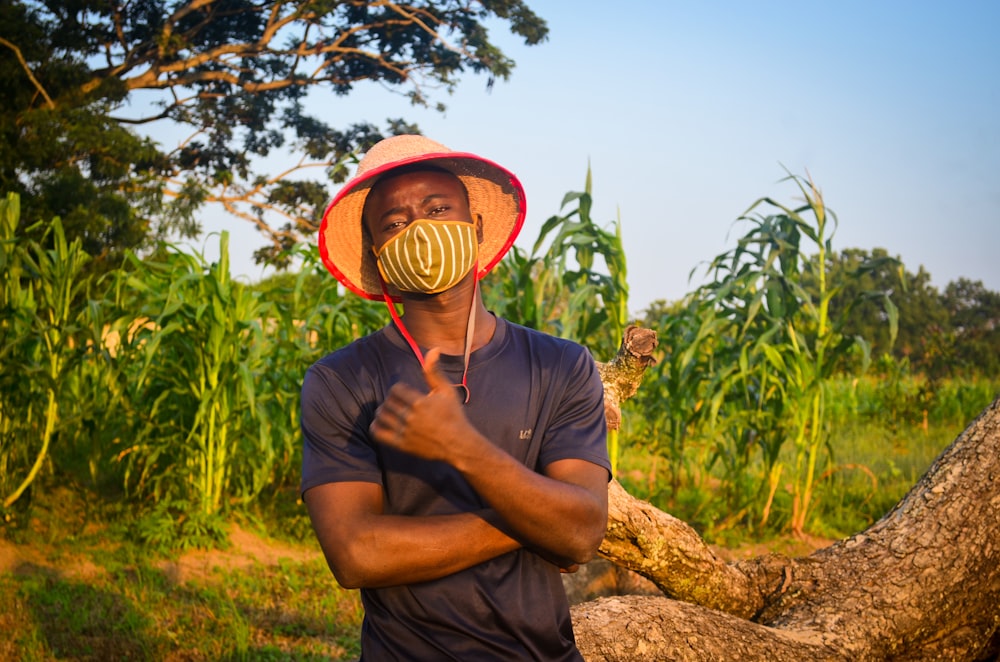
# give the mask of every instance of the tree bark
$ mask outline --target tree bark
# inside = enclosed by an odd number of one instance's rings
[[[723,563],[688,525],[627,494],[616,482],[609,489],[609,525],[600,556],[649,578],[665,595],[605,597],[573,607],[577,642],[587,660],[767,660],[772,662],[814,660],[997,660],[1000,626],[1000,401],[999,397],[949,446],[899,504],[868,529],[803,558],[791,559],[773,555],[736,563]]]
[[[623,338],[615,357],[607,363],[597,363],[598,371],[604,387],[604,404],[607,423],[609,430],[618,430],[621,422],[620,404],[635,394],[640,384],[646,368],[657,363],[652,354],[658,343],[655,331],[635,326],[629,326],[624,331]]]

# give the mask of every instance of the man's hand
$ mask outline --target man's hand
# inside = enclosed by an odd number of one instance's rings
[[[425,459],[447,461],[455,451],[456,442],[474,439],[474,429],[468,421],[457,396],[455,387],[439,369],[440,350],[432,348],[424,358],[423,373],[430,391],[425,394],[405,384],[395,384],[390,390],[385,401],[378,409],[369,430],[376,441]]]

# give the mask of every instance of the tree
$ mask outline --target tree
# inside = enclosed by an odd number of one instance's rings
[[[852,302],[857,302],[852,310],[846,312],[847,318],[843,331],[846,335],[864,338],[871,345],[871,356],[878,357],[890,354],[921,369],[933,369],[934,352],[940,352],[951,325],[948,316],[948,312],[937,289],[931,283],[931,275],[921,266],[915,274],[907,270],[898,257],[890,258],[886,250],[879,247],[869,251],[852,247],[830,257],[830,270],[845,284],[831,302],[831,309],[839,313]],[[889,297],[898,311],[898,331],[895,342],[891,342],[891,334],[888,322],[879,302],[880,297]],[[862,273],[857,270],[866,263],[878,264],[877,268]],[[858,274],[853,280],[840,278],[846,274]]]
[[[942,454],[908,495],[892,510],[866,530],[800,560],[771,556],[728,564],[718,559],[690,526],[630,496],[614,480],[609,487],[609,526],[599,554],[616,564],[645,576],[664,592],[662,596],[633,595],[602,598],[573,607],[577,643],[587,660],[764,660],[780,662],[810,660],[995,660],[1000,652],[1000,482],[1000,403],[998,397]]]
[[[831,311],[838,316],[842,311],[847,314],[842,331],[846,336],[862,338],[869,344],[871,356],[881,356],[892,351],[894,344],[892,333],[881,298],[886,297],[897,303],[906,296],[904,268],[898,257],[893,260],[885,249],[879,248],[868,251],[856,248],[850,248],[827,256],[831,278],[841,286],[830,302]]]
[[[955,338],[954,360],[964,371],[988,375],[1000,374],[1000,294],[986,289],[982,282],[962,278],[948,284],[942,297],[943,305],[948,312],[951,330]]]
[[[962,374],[992,375],[1000,371],[1000,294],[986,289],[981,282],[962,278],[947,285],[943,294],[930,284],[931,275],[921,266],[915,274],[905,269],[898,257],[891,259],[885,249],[875,248],[870,252],[852,247],[829,257],[831,274],[844,285],[831,302],[831,309],[838,313],[852,302],[857,302],[849,312],[843,333],[864,338],[871,346],[872,357],[892,354],[897,360],[905,360],[934,379]],[[891,341],[889,325],[878,299],[888,295],[898,310],[898,338],[894,345]],[[866,263],[880,265],[876,269],[860,271]],[[849,274],[858,274],[854,279],[843,278]]]
[[[400,92],[416,104],[428,105],[433,91],[452,91],[465,71],[487,76],[487,86],[510,75],[515,63],[491,42],[487,22],[497,18],[530,46],[546,40],[548,26],[520,0],[416,0],[412,2],[337,0],[143,0],[127,3],[16,0],[0,4],[0,96],[6,100],[0,112],[0,191],[21,193],[26,225],[60,216],[70,239],[79,237],[89,255],[103,256],[139,245],[157,232],[178,231],[189,236],[198,232],[195,212],[206,202],[218,202],[228,211],[255,224],[272,242],[257,258],[273,258],[314,229],[318,213],[329,198],[326,184],[343,180],[348,156],[382,138],[384,131],[367,122],[336,128],[306,112],[306,94],[316,87],[347,96],[360,81],[370,81]],[[176,148],[164,149],[135,131],[165,121],[189,133]],[[281,150],[302,156],[276,176],[258,172],[259,160]],[[386,133],[413,131],[417,128],[399,119],[387,121]],[[317,179],[293,179],[306,169],[324,173]]]

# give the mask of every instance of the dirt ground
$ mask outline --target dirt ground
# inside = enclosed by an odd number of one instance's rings
[[[210,577],[219,570],[236,570],[256,564],[276,566],[281,558],[297,562],[309,562],[323,557],[317,546],[295,545],[267,539],[233,524],[230,531],[230,547],[225,550],[194,550],[182,554],[174,560],[161,562],[161,568],[173,581],[181,583]],[[65,549],[57,550],[53,543],[47,550],[35,545],[22,545],[0,538],[0,574],[16,573],[28,567],[51,569],[64,576],[85,579],[103,571],[81,555]],[[788,538],[766,544],[747,544],[735,549],[713,548],[720,558],[729,561],[744,559],[768,553],[778,553],[794,557],[807,555],[833,542],[819,538]],[[594,575],[608,571],[602,563],[594,563],[590,571]]]
[[[236,570],[257,564],[273,566],[283,559],[299,562],[307,562],[323,557],[317,546],[295,545],[267,539],[233,524],[230,530],[230,547],[225,550],[195,550],[183,553],[173,560],[160,561],[160,567],[171,580],[178,583],[185,583],[192,580],[209,578],[219,570]],[[0,538],[0,574],[26,572],[28,568],[52,570],[65,577],[83,579],[92,578],[103,570],[82,556],[53,542],[47,545],[22,545]]]

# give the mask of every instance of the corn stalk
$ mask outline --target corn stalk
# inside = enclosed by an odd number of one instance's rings
[[[710,420],[726,443],[720,443],[715,458],[731,469],[730,478],[742,473],[742,481],[754,463],[755,450],[760,450],[764,469],[756,485],[743,484],[739,516],[756,509],[760,526],[766,526],[787,460],[781,449],[790,438],[794,446],[791,464],[792,504],[788,523],[793,533],[805,532],[826,435],[825,392],[836,367],[842,365],[855,340],[840,333],[855,302],[846,302],[839,317],[831,316],[830,302],[848,282],[882,266],[884,260],[870,260],[838,283],[829,281],[831,241],[837,218],[827,209],[818,188],[809,180],[789,175],[803,196],[804,204],[792,208],[765,197],[757,201],[738,219],[753,225],[733,250],[716,257],[709,269],[715,280],[701,289],[700,294],[709,304],[713,315],[726,321],[724,353],[730,358],[722,362],[733,367],[718,383],[712,401]],[[894,335],[895,309],[886,298],[885,309]],[[816,252],[812,258],[804,252],[811,245]]]
[[[628,301],[627,264],[622,242],[620,217],[614,223],[612,232],[601,227],[592,219],[592,177],[589,166],[583,191],[566,193],[559,212],[545,221],[529,255],[515,247],[493,271],[484,290],[487,305],[499,314],[518,323],[576,341],[588,347],[598,356],[613,357],[621,344],[629,322]],[[609,454],[615,470],[620,452],[618,427],[610,427],[608,435]],[[575,202],[577,207],[563,212],[566,207]]]
[[[74,335],[77,328],[77,311],[74,304],[89,282],[82,270],[89,258],[82,249],[80,241],[67,242],[60,219],[53,219],[40,243],[18,236],[19,198],[12,194],[0,203],[0,271],[3,275],[0,291],[0,330],[4,376],[0,404],[0,465],[2,471],[3,509],[8,509],[22,497],[36,479],[47,458],[60,421],[59,387],[65,372],[80,352]],[[8,484],[7,480],[22,470],[23,476]]]
[[[133,334],[128,350],[134,353],[139,367],[131,382],[132,398],[138,408],[148,411],[145,423],[136,433],[136,442],[120,454],[129,462],[128,482],[141,493],[153,495],[154,499],[186,503],[203,517],[217,514],[231,501],[246,503],[265,485],[275,453],[263,409],[258,407],[256,381],[267,369],[266,359],[270,345],[262,326],[269,309],[249,287],[230,279],[227,233],[221,233],[219,262],[207,264],[204,258],[168,250],[161,258],[140,261],[132,256],[132,267],[120,292],[123,309],[133,311]]]

